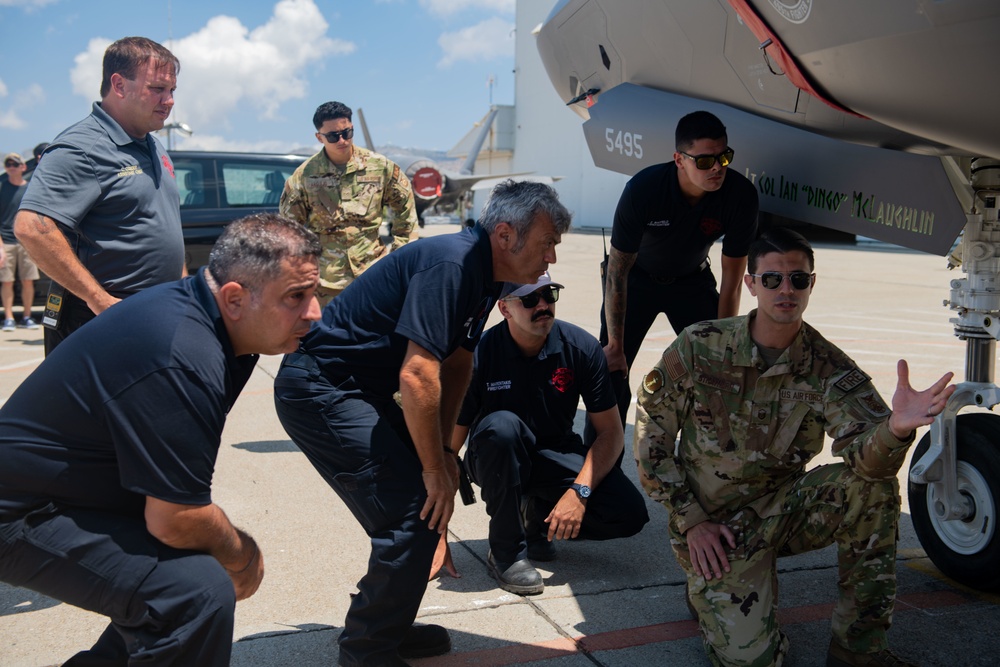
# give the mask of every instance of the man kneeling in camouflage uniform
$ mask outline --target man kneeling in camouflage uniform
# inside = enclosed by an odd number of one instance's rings
[[[865,373],[844,353],[801,320],[815,282],[813,250],[802,236],[786,229],[772,229],[750,245],[745,283],[758,305],[749,315],[695,324],[685,329],[644,379],[638,402],[635,451],[646,493],[669,509],[671,545],[687,576],[690,605],[697,616],[712,665],[781,665],[789,643],[778,627],[776,558],[838,544],[839,598],[834,614],[827,665],[906,665],[887,650],[887,637],[895,596],[895,562],[899,500],[897,475],[918,426],[930,424],[953,392],[950,372],[923,393],[910,388],[906,361],[898,361],[898,384],[889,410]],[[845,461],[805,470],[807,463],[823,449],[825,430],[833,439],[833,452]]]

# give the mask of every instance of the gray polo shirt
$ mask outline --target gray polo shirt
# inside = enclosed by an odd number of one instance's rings
[[[179,210],[179,194],[172,163],[159,141],[149,133],[144,140],[134,140],[101,108],[100,103],[94,103],[92,114],[56,137],[32,176],[19,208],[44,214],[59,223],[82,263],[108,292],[117,297],[124,297],[151,286],[180,278],[185,257]]]

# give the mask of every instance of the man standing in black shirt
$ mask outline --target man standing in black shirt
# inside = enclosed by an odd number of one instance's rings
[[[644,338],[659,312],[666,314],[675,333],[696,322],[737,315],[748,246],[757,234],[758,197],[755,188],[742,174],[727,171],[735,153],[729,145],[725,127],[717,117],[706,111],[697,111],[683,117],[676,127],[674,161],[645,168],[628,181],[617,207],[613,227],[602,316],[601,337],[610,372],[622,380],[619,395],[619,408],[623,425],[631,397],[626,377]],[[718,238],[723,237],[721,286],[719,290],[708,261],[708,250]]]

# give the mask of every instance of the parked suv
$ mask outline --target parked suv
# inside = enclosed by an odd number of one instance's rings
[[[190,273],[207,264],[210,250],[227,223],[246,215],[262,211],[276,212],[285,181],[308,156],[284,154],[171,151],[170,155],[180,194],[180,209],[186,254],[185,259]]]

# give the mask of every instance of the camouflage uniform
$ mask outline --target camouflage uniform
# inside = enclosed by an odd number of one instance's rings
[[[899,508],[898,472],[911,441],[899,441],[888,428],[889,409],[866,376],[849,357],[804,322],[795,341],[768,370],[749,334],[751,315],[701,323],[686,328],[643,381],[637,409],[635,449],[642,484],[650,496],[668,508],[671,545],[688,578],[691,603],[697,611],[708,655],[715,665],[780,665],[789,644],[778,628],[775,614],[777,593],[776,558],[838,544],[840,598],[833,615],[833,634],[850,651],[866,653],[884,649],[895,595],[895,554]],[[736,536],[736,549],[726,548],[732,571],[710,581],[693,573],[684,532],[705,520],[727,525]],[[824,447],[824,430],[834,439],[833,451],[846,461],[805,471],[806,464]]]
[[[414,200],[410,182],[395,163],[381,155],[354,145],[352,156],[341,173],[322,150],[304,163],[286,181],[279,205],[281,214],[301,223],[319,235],[323,249],[320,261],[320,289],[317,294],[323,306],[387,251],[379,236],[385,208],[389,208],[395,214],[391,221],[394,247],[406,243],[417,222]]]

